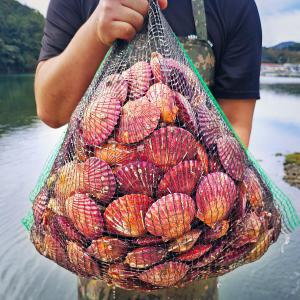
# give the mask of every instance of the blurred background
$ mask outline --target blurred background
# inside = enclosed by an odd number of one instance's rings
[[[42,168],[64,129],[50,129],[36,119],[33,89],[33,75],[40,47],[44,21],[49,0],[0,0],[0,179],[0,300],[77,299],[76,277],[37,254],[20,222],[30,208],[29,195],[37,180]],[[269,175],[290,198],[300,215],[300,189],[292,186],[284,180],[298,182],[288,173],[289,165],[284,163],[288,154],[300,151],[300,0],[257,0],[262,22],[264,38],[263,60],[261,82],[261,99],[257,104],[250,150],[260,162]],[[281,236],[278,242],[272,246],[265,256],[257,262],[242,267],[229,274],[219,278],[218,291],[218,298],[223,300],[232,299],[276,299],[300,300],[300,229],[290,234]],[[295,164],[296,159],[290,163]]]

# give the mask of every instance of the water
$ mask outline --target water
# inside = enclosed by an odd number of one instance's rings
[[[0,300],[47,300],[54,299],[67,300],[76,299],[76,277],[38,254],[28,240],[28,234],[23,230],[20,220],[26,213],[30,206],[28,195],[33,187],[48,156],[62,133],[63,129],[54,130],[47,127],[35,118],[35,110],[34,99],[32,90],[33,76],[10,76],[0,78],[0,214]],[[285,153],[300,151],[300,80],[283,78],[263,78],[262,83],[262,100],[257,103],[251,146],[251,150],[255,157],[259,159],[267,172],[271,177],[293,200],[297,210],[300,214],[300,191],[283,182],[283,157],[274,156],[278,153]],[[230,299],[257,300],[281,299],[300,300],[300,229],[288,236],[281,236],[279,241],[271,247],[267,254],[258,262],[244,266],[219,279],[219,299],[224,300]]]

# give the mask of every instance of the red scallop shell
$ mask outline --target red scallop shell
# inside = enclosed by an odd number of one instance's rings
[[[152,234],[156,236],[161,236],[170,239],[179,237],[190,230],[190,226],[193,219],[195,215],[195,207],[194,200],[187,195],[183,194],[176,193],[174,194],[170,194],[161,198],[154,203],[150,208],[147,213],[145,218],[145,222],[147,230]]]
[[[72,141],[74,143],[73,148],[74,146],[74,151],[75,157],[78,161],[83,162],[87,160],[89,156],[89,152],[83,139],[81,135],[77,135],[79,136],[75,136]]]
[[[198,124],[202,138],[206,146],[209,148],[216,144],[217,140],[222,137],[228,134],[223,122],[217,112],[214,108],[208,109],[205,105],[201,105],[203,106],[200,106],[197,113],[198,115]]]
[[[246,170],[246,156],[241,146],[237,140],[233,137],[226,136],[218,139],[217,144],[217,148],[220,161],[223,167],[228,174],[233,178],[237,180],[241,180],[244,178],[244,174]]]
[[[179,108],[178,115],[179,120],[183,123],[186,128],[190,131],[191,131],[197,138],[199,134],[199,130],[196,115],[194,111],[186,97],[185,97],[181,94],[177,92],[174,92],[175,96],[175,102],[177,107]]]
[[[150,87],[146,95],[146,96],[150,102],[156,105],[160,110],[161,114],[160,113],[161,119],[162,121],[168,124],[171,124],[175,122],[178,110],[178,108],[175,104],[175,98],[174,93],[168,86],[161,83],[156,83]]]
[[[203,169],[206,174],[209,172],[209,162],[207,153],[204,147],[199,142],[197,148],[196,158],[201,164]]]
[[[44,255],[45,249],[44,237],[44,233],[41,228],[40,226],[33,225],[30,231],[30,239],[37,251],[42,255]]]
[[[130,162],[136,159],[137,157],[137,150],[136,146],[131,146],[118,143],[115,141],[111,140],[105,144],[98,147],[95,147],[95,156],[109,164],[111,166],[113,166]]]
[[[128,97],[131,101],[132,100],[138,99],[144,96],[147,92],[149,88],[151,82],[152,74],[150,65],[146,62],[142,61],[135,64],[130,68],[122,73],[122,74],[126,81],[128,81],[128,91],[129,89]]]
[[[186,252],[179,255],[177,258],[180,261],[192,261],[199,258],[209,251],[212,247],[212,245],[208,244],[204,245],[200,244],[198,244]]]
[[[207,98],[207,94],[199,88],[195,87],[193,95],[191,97],[190,105],[195,112],[197,112],[200,107],[204,105],[205,105]]]
[[[169,244],[168,251],[181,253],[189,250],[193,247],[199,238],[199,237],[201,234],[201,230],[199,229],[194,229],[186,233],[182,236],[178,238]]]
[[[109,203],[115,193],[116,187],[116,183],[114,175],[109,165],[105,162],[95,157],[91,157],[84,164],[84,184],[85,192],[89,193],[95,197],[102,203]]]
[[[104,213],[104,218],[109,231],[116,233],[122,236],[129,237],[138,237],[142,236],[146,234],[146,230],[144,222],[144,218],[146,213],[153,202],[153,199],[145,195],[137,194],[133,194],[131,195],[126,195],[115,200],[109,204]]]
[[[47,207],[49,199],[48,190],[46,189],[42,189],[37,196],[34,201],[32,209],[33,209],[33,213],[35,224],[37,224],[37,225],[42,223],[44,213]]]
[[[110,265],[107,273],[108,273],[109,276],[115,280],[125,280],[137,277],[138,273],[137,271],[130,270],[127,266],[122,263],[118,263],[116,264]]]
[[[153,75],[156,82],[161,82],[163,78],[162,79],[161,69],[161,65],[160,60],[164,59],[163,58],[163,56],[161,54],[157,52],[153,52],[152,54],[151,52],[151,57],[150,64]]]
[[[224,220],[217,223],[214,228],[210,228],[205,231],[202,237],[202,241],[207,242],[208,242],[219,239],[220,238],[227,234],[230,225],[229,222],[230,221]]]
[[[263,206],[264,204],[264,193],[258,178],[255,174],[254,171],[248,168],[245,172],[244,180],[240,183],[239,187],[240,197],[242,202],[246,204],[248,202],[250,203],[251,207],[255,208],[259,208]]]
[[[260,217],[254,212],[250,212],[245,215],[245,217],[236,224],[236,236],[235,241],[233,247],[237,248],[241,247],[249,243],[253,243],[257,242],[260,232],[262,223]]]
[[[182,279],[187,273],[189,269],[189,266],[184,263],[178,262],[165,262],[167,263],[160,264],[151,268],[151,269],[147,270],[140,274],[139,279],[143,281],[151,284],[155,286],[164,287],[170,287],[174,285]]]
[[[235,185],[233,181],[227,174],[219,172],[209,174],[201,180],[196,193],[196,201],[198,209],[197,213],[197,217],[206,224],[211,227],[214,227],[216,223],[223,220],[227,218],[234,205],[234,203],[237,197],[237,190]]]
[[[137,245],[142,246],[151,246],[164,243],[161,237],[151,236],[144,236],[146,237],[141,237],[134,240],[132,242]]]
[[[162,179],[159,184],[158,191],[158,197],[161,197],[167,194],[174,193],[181,193],[191,195],[195,188],[197,183],[202,175],[204,175],[206,170],[203,166],[200,161],[192,160],[194,161],[183,161],[169,170]]]
[[[158,130],[154,131],[150,138],[146,139],[144,142],[144,147],[143,156],[149,161],[166,170],[176,165],[184,160],[194,160],[197,150],[198,143],[189,131],[176,127],[172,127],[167,127],[161,128]]]
[[[83,163],[70,162],[58,169],[57,173],[57,177],[54,189],[56,197],[63,201],[65,200],[76,192],[84,192],[84,182],[83,178],[84,176],[84,172]]]
[[[93,241],[92,241],[91,245],[87,248],[87,253],[95,258],[105,262],[111,262],[120,259],[126,255],[129,246],[128,243],[117,238],[109,237],[102,237],[98,239]]]
[[[157,126],[159,121],[160,115],[160,110],[155,105],[151,103],[145,98],[135,101],[129,101],[123,106],[119,126],[116,133],[116,141],[122,143],[134,143],[138,142],[142,140],[153,132]]]
[[[209,153],[209,171],[210,173],[219,172],[225,172],[224,168],[222,166],[219,158],[217,152],[214,151]]]
[[[76,229],[86,237],[90,239],[94,239],[100,237],[104,230],[104,222],[99,208],[96,204],[94,200],[93,200],[86,194],[80,194],[78,193],[73,196],[67,199],[65,205],[66,213],[73,223]]]
[[[58,198],[50,198],[49,202],[47,207],[56,214],[59,215],[64,216],[65,214],[65,201]]]
[[[88,105],[84,113],[82,124],[83,138],[85,142],[90,145],[99,145],[105,141],[109,136],[112,132],[117,123],[120,116],[121,109],[121,105],[118,99],[100,95],[100,96]]]
[[[249,251],[249,247],[241,247],[243,248],[235,249],[230,249],[226,250],[216,263],[218,266],[225,267],[236,264],[242,260]]]
[[[68,242],[67,247],[67,252],[69,260],[75,271],[82,276],[87,277],[101,278],[101,271],[99,267],[95,261],[86,253],[82,247],[73,242]]]
[[[121,74],[113,74],[108,76],[101,82],[97,88],[96,93],[98,93],[103,97],[117,98],[122,104],[126,101],[128,90],[128,83]]]
[[[116,177],[120,187],[120,191],[125,193],[134,194],[144,194],[148,196],[153,196],[155,189],[160,178],[160,174],[161,172],[158,167],[153,164],[149,162],[141,161],[136,161],[123,166],[124,167],[120,168],[116,174]]]
[[[134,268],[146,268],[151,266],[161,261],[166,256],[167,252],[166,250],[158,247],[156,247],[146,246],[148,247],[138,248],[127,254],[125,261],[125,263]]]

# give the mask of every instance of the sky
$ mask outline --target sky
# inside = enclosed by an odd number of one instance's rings
[[[300,42],[300,0],[256,0],[257,5],[260,13],[263,31],[263,46],[272,46],[284,41],[296,41]],[[20,2],[38,10],[44,15],[46,15],[49,0],[17,0]]]

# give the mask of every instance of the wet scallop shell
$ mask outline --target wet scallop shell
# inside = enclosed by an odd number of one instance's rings
[[[127,266],[122,263],[118,263],[116,264],[110,265],[107,273],[112,279],[117,280],[125,280],[133,278],[135,278],[138,276],[138,272],[136,271],[130,270]]]
[[[146,62],[142,61],[135,64],[130,68],[122,73],[122,74],[124,78],[128,83],[128,89],[129,91],[128,96],[129,100],[133,100],[138,99],[144,96],[147,92],[149,88],[151,82],[152,74],[150,65]]]
[[[123,166],[116,174],[116,177],[120,187],[120,191],[129,194],[144,194],[151,197],[154,193],[154,191],[157,186],[158,181],[160,178],[160,169],[153,164],[149,162],[141,161],[136,161]]]
[[[216,240],[222,237],[227,234],[230,225],[229,222],[230,221],[224,220],[216,224],[214,228],[208,228],[204,233],[202,237],[202,241],[206,242],[210,242],[214,240]]]
[[[207,174],[209,171],[209,164],[208,155],[203,145],[199,143],[198,142],[197,149],[196,158],[201,164],[205,174]]]
[[[198,244],[186,252],[179,255],[177,258],[180,261],[191,261],[195,260],[199,258],[208,252],[212,247],[212,245],[208,244],[204,245],[200,244]]]
[[[159,184],[158,191],[158,197],[164,196],[164,195],[172,193],[181,193],[191,195],[195,188],[197,183],[202,175],[206,174],[206,169],[204,169],[200,161],[193,160],[189,161],[185,161],[181,162],[166,173],[162,179]]]
[[[182,236],[173,241],[169,244],[168,251],[181,253],[189,250],[193,247],[199,238],[199,237],[201,234],[201,230],[199,229],[194,229],[186,233]]]
[[[80,194],[78,193],[73,196],[67,199],[65,205],[66,213],[73,223],[76,229],[87,238],[92,239],[97,238],[101,236],[104,230],[104,222],[99,208],[96,204],[94,200],[93,200],[86,194]]]
[[[161,237],[152,236],[148,235],[148,236],[141,237],[133,240],[132,242],[137,245],[142,246],[151,246],[161,244],[163,243],[163,241]]]
[[[152,234],[156,236],[161,236],[170,239],[179,237],[190,230],[190,226],[193,219],[195,215],[195,205],[193,199],[187,195],[183,194],[176,193],[174,194],[170,194],[161,198],[154,203],[150,208],[147,213],[145,218],[145,222],[147,230]]]
[[[216,263],[217,266],[225,267],[237,264],[238,263],[246,256],[249,251],[249,247],[241,247],[243,248],[235,249],[227,249],[227,251],[223,253],[223,254],[218,260]]]
[[[160,109],[161,115],[160,113],[161,119],[162,121],[168,124],[172,124],[175,122],[178,110],[178,108],[175,104],[175,98],[174,93],[168,86],[161,83],[156,83],[150,87],[146,95],[147,99],[157,107]]]
[[[145,215],[149,208],[153,202],[153,199],[145,195],[137,194],[130,195],[126,195],[115,200],[109,204],[104,213],[104,217],[107,227],[110,232],[118,234],[122,236],[129,237],[138,237],[142,236],[146,234],[146,230],[144,220]]]
[[[234,205],[234,203],[237,197],[237,190],[235,184],[231,178],[227,174],[219,172],[209,174],[201,180],[196,193],[196,201],[198,210],[197,213],[197,217],[206,224],[211,227],[214,227],[216,223],[223,220],[227,218]]]
[[[95,157],[91,157],[84,164],[84,188],[86,192],[92,195],[97,198],[100,203],[109,203],[115,193],[116,187],[116,183],[114,175],[109,165],[105,162]]]
[[[197,137],[198,137],[199,133],[199,130],[196,115],[194,111],[186,97],[177,92],[174,92],[175,96],[175,102],[177,107],[179,108],[178,115],[179,120],[183,123],[184,127],[186,128]]]
[[[128,90],[128,83],[121,74],[113,74],[108,76],[101,82],[97,88],[96,93],[98,93],[103,97],[115,98],[119,100],[122,104],[126,101]]]
[[[104,142],[109,136],[112,132],[117,123],[120,116],[121,109],[121,105],[119,99],[105,96],[100,96],[96,99],[87,106],[83,117],[82,124],[83,138],[86,143],[90,145],[99,145]]]
[[[134,268],[146,268],[151,266],[159,262],[166,256],[167,252],[165,249],[157,247],[153,247],[149,246],[148,247],[138,248],[127,254],[125,261],[125,263]]]
[[[107,143],[95,148],[95,156],[109,164],[111,166],[113,166],[130,162],[136,159],[137,157],[137,151],[136,146],[132,146],[121,144],[115,141],[111,140],[107,142]]]
[[[58,198],[50,198],[49,202],[47,207],[56,214],[59,215],[64,216],[65,214],[65,200],[62,200]]]
[[[228,174],[233,178],[237,180],[243,180],[246,169],[246,156],[241,146],[237,140],[233,137],[226,136],[221,138],[217,140],[217,148],[220,161],[223,167]]]
[[[157,126],[159,121],[160,115],[160,110],[155,105],[151,103],[145,98],[135,101],[130,101],[125,104],[122,110],[119,126],[116,133],[116,141],[122,143],[129,143],[129,144],[138,142],[142,140],[153,132]]]
[[[176,127],[172,127],[168,126],[170,127],[161,128],[153,133],[150,138],[146,139],[144,142],[144,146],[143,155],[145,159],[153,163],[161,168],[166,171],[170,168],[173,167],[179,163],[184,160],[194,160],[197,150],[198,143],[189,131]]]
[[[105,262],[111,262],[120,259],[125,256],[129,247],[128,243],[117,238],[109,237],[102,237],[96,240],[93,240],[91,244],[87,249],[88,254],[95,258]]]
[[[42,223],[44,213],[47,207],[49,199],[49,195],[48,190],[44,188],[44,189],[41,190],[35,199],[33,205],[32,209],[33,211],[33,215],[35,223],[36,224],[38,225]]]
[[[101,274],[100,268],[99,267],[95,261],[86,253],[82,247],[73,242],[68,242],[67,247],[67,252],[69,260],[76,272],[82,276],[87,277],[99,278]]]
[[[182,279],[187,273],[189,269],[189,266],[184,263],[178,262],[165,262],[167,263],[160,264],[148,270],[147,270],[140,274],[139,279],[143,281],[151,284],[155,286],[164,287],[170,287],[174,285]]]

